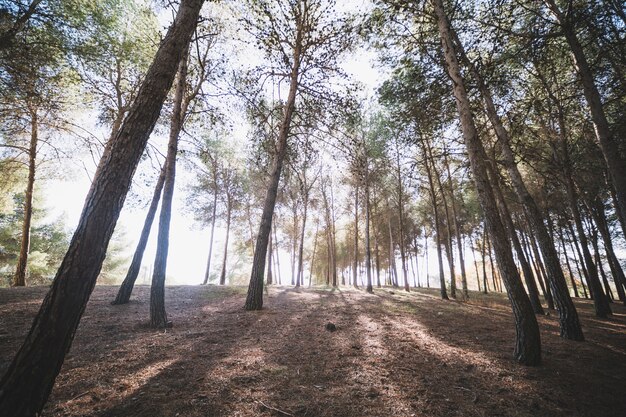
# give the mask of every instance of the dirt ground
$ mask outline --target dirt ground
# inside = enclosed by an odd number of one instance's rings
[[[596,320],[589,301],[577,301],[587,342],[570,342],[559,338],[555,313],[540,318],[544,364],[538,368],[519,366],[512,359],[514,329],[506,298],[499,295],[483,296],[472,292],[470,302],[440,301],[435,290],[422,290],[409,293],[390,289],[376,290],[373,296],[357,290],[270,288],[262,312],[244,312],[245,287],[187,286],[166,288],[168,314],[175,327],[164,332],[148,328],[149,287],[137,287],[129,305],[110,306],[116,287],[96,287],[43,415],[48,416],[150,417],[249,416],[547,416],[626,417],[626,307],[613,305],[615,315],[609,320]],[[0,289],[0,374],[5,370],[25,335],[47,289],[41,288]],[[337,327],[333,333],[325,328],[330,321]]]

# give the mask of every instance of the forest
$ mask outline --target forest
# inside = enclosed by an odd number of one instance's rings
[[[0,417],[69,416],[626,416],[626,81],[626,9],[620,0],[0,0]]]

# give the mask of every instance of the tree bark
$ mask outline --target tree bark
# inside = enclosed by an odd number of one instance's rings
[[[133,174],[144,150],[149,136],[159,116],[163,102],[172,84],[180,59],[192,36],[203,0],[182,0],[175,20],[165,36],[147,73],[141,87],[124,123],[103,154],[84,205],[80,220],[61,265],[24,342],[0,381],[0,415],[16,417],[31,417],[41,412],[68,351],[90,295],[94,287],[105,256],[107,247],[130,185]]]
[[[273,243],[272,234],[270,230],[268,246],[268,251],[267,255],[268,257],[267,264],[268,262],[267,273],[267,285],[272,285],[273,283],[273,273],[272,269],[273,253]]]
[[[294,111],[300,71],[302,28],[298,28],[297,37],[293,54],[293,61],[290,77],[290,86],[278,137],[278,145],[270,176],[270,182],[266,196],[254,253],[251,276],[244,308],[249,311],[262,309],[263,303],[263,290],[265,265],[269,235],[271,231],[272,221],[282,169],[287,149],[287,141]]]
[[[396,166],[397,182],[398,204],[399,226],[400,242],[399,246],[400,250],[401,260],[405,291],[409,292],[410,290],[407,274],[406,259],[405,249],[404,218],[404,206],[403,208],[404,201],[402,179],[400,161],[400,154],[398,146],[398,137],[395,138],[396,156]]]
[[[28,176],[24,199],[24,215],[23,220],[19,255],[15,273],[13,279],[12,286],[25,286],[25,281],[27,269],[27,263],[30,247],[30,236],[33,205],[33,197],[36,169],[36,163],[38,139],[38,118],[37,109],[35,108],[30,110],[31,116],[31,135],[28,156],[29,160],[28,167]]]
[[[493,243],[498,263],[507,291],[514,315],[516,331],[516,341],[514,355],[518,362],[527,365],[539,365],[541,361],[541,347],[539,329],[532,307],[523,287],[511,253],[511,248],[499,215],[489,180],[485,164],[487,157],[475,126],[470,103],[453,45],[449,20],[444,9],[443,0],[433,0],[442,45],[448,73],[454,84],[453,88],[462,127],[463,138],[467,149],[471,168],[479,199]]]
[[[612,132],[604,111],[600,94],[597,88],[591,68],[588,63],[582,46],[576,34],[575,27],[568,16],[561,11],[554,0],[543,0],[559,24],[573,55],[575,66],[582,82],[583,92],[589,108],[596,136],[616,191],[619,210],[623,218],[626,218],[626,161],[622,156],[617,142]],[[607,313],[601,311],[602,316]]]
[[[366,285],[366,291],[369,293],[373,293],[371,266],[371,256],[370,233],[370,195],[369,172],[368,162],[366,162],[365,173],[365,243],[365,250],[366,276],[367,280]],[[405,283],[406,281],[406,273],[405,275]]]
[[[150,295],[150,323],[153,328],[163,329],[172,325],[168,321],[165,306],[165,284],[169,243],[169,235],[176,170],[176,161],[178,149],[178,139],[182,130],[185,113],[183,106],[187,76],[189,46],[187,47],[180,61],[177,84],[175,92],[173,112],[171,118],[170,132],[167,155],[165,163],[165,176],[159,221],[158,237]]]
[[[563,235],[562,230],[557,224],[557,229],[559,238],[561,243],[562,250],[564,255],[566,264],[570,277],[571,284],[576,298],[579,298],[578,288],[575,282],[567,251]]]
[[[455,36],[457,45],[461,46],[461,55],[475,78],[482,96],[487,114],[499,140],[502,158],[516,194],[526,210],[528,219],[537,237],[547,271],[546,277],[559,313],[561,337],[573,340],[585,340],[582,331],[575,306],[568,291],[566,282],[554,244],[554,241],[550,238],[541,213],[534,199],[530,194],[522,178],[514,158],[512,151],[509,134],[496,110],[491,93],[478,70],[467,57],[462,49],[460,40]]]
[[[522,249],[521,244],[517,235],[514,224],[500,185],[497,176],[492,165],[489,165],[489,172],[493,173],[492,177],[492,181],[496,199],[501,210],[501,217],[504,221],[509,235],[521,266],[528,293],[531,304],[535,314],[545,314],[539,298],[538,290],[531,267]]]
[[[212,257],[213,246],[214,240],[214,234],[216,219],[216,209],[217,205],[218,189],[217,184],[214,184],[214,191],[212,212],[209,251],[207,259],[207,264],[205,272],[204,279],[202,285],[206,285],[208,282],[210,274],[210,270]]]
[[[227,260],[229,239],[231,222],[232,208],[233,203],[232,198],[229,194],[227,197],[227,214],[226,233],[224,247],[224,254],[222,263],[222,267],[220,276],[219,285],[225,285],[226,281],[226,276]]]
[[[306,223],[308,212],[308,196],[304,196],[303,207],[303,212],[302,227],[300,233],[299,245],[298,254],[298,269],[296,281],[296,288],[303,284],[303,256],[304,240]]]
[[[466,300],[469,298],[467,278],[465,266],[465,261],[463,251],[462,237],[457,216],[457,212],[454,189],[448,159],[448,154],[447,149],[444,149],[444,162],[446,167],[451,198],[451,204],[454,228],[457,242],[457,246],[461,270],[463,295]]]
[[[626,285],[626,277],[615,254],[608,226],[604,209],[604,205],[597,196],[589,209],[589,210],[597,226],[602,238],[609,265],[615,284],[619,299],[626,305],[626,295],[624,289]]]
[[[428,155],[432,166],[433,174],[434,178],[436,178],[441,194],[445,217],[445,221],[447,233],[445,237],[444,248],[447,255],[449,269],[451,278],[450,295],[452,298],[456,298],[456,278],[455,267],[452,248],[452,231],[447,199],[445,194],[445,190],[441,180],[441,175],[437,170],[434,160],[431,147],[429,142],[427,142]]]
[[[586,267],[588,278],[588,284],[593,297],[596,316],[601,318],[605,318],[612,313],[608,300],[602,288],[596,267],[589,249],[587,237],[583,226],[581,214],[578,205],[578,200],[572,175],[568,147],[565,136],[563,117],[559,117],[560,131],[560,143],[563,175],[565,184],[566,192],[573,218],[577,231],[583,257],[581,261]]]
[[[119,305],[128,303],[137,278],[139,273],[143,257],[160,199],[165,179],[165,166],[160,171],[159,177],[155,186],[154,192],[142,230],[141,235],[125,278],[119,289],[116,297],[112,304]]]
[[[353,286],[358,289],[358,255],[359,257],[358,248],[358,201],[359,203],[358,195],[359,189],[358,184],[355,188],[355,205],[354,226],[355,230],[354,231],[354,248],[353,271]]]
[[[441,251],[441,236],[439,220],[439,213],[432,171],[430,165],[431,153],[429,152],[430,146],[426,146],[424,142],[428,138],[423,138],[420,142],[422,147],[422,152],[424,156],[427,176],[428,180],[435,225],[435,242],[437,251],[440,286],[440,294],[442,299],[447,300],[449,299],[447,294],[443,264],[443,259]]]

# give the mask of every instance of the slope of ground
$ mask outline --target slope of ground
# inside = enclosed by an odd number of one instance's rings
[[[163,333],[148,328],[149,287],[137,287],[129,305],[110,306],[116,287],[96,287],[43,416],[155,417],[258,416],[511,416],[626,417],[626,308],[614,304],[615,315],[607,321],[594,318],[590,301],[577,301],[587,342],[572,342],[560,339],[555,314],[539,318],[542,331],[544,365],[535,369],[521,366],[512,361],[513,325],[506,298],[498,294],[488,296],[472,293],[469,303],[440,301],[435,291],[421,290],[407,294],[397,290],[377,290],[373,296],[350,288],[342,290],[270,288],[263,312],[243,312],[245,287],[167,287],[167,310],[175,326]],[[47,288],[0,289],[0,374],[5,370],[27,332]],[[336,332],[325,329],[328,322],[336,324]]]

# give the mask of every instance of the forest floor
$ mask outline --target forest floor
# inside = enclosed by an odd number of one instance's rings
[[[626,307],[614,304],[614,316],[607,321],[594,318],[591,301],[577,301],[587,342],[571,342],[559,338],[556,313],[539,317],[543,346],[543,365],[535,368],[520,366],[512,359],[514,328],[507,298],[499,293],[488,296],[471,292],[469,302],[441,301],[436,290],[418,290],[408,294],[396,289],[375,290],[373,296],[354,289],[300,289],[273,287],[265,297],[265,310],[258,312],[244,312],[245,287],[185,286],[167,287],[167,310],[174,327],[164,332],[148,328],[149,287],[137,287],[129,305],[111,306],[117,287],[100,286],[95,289],[43,415],[48,416],[150,417],[265,416],[491,416],[552,416],[626,417]],[[4,372],[28,330],[47,288],[0,289],[0,375]],[[338,328],[333,333],[325,328],[330,321]]]

